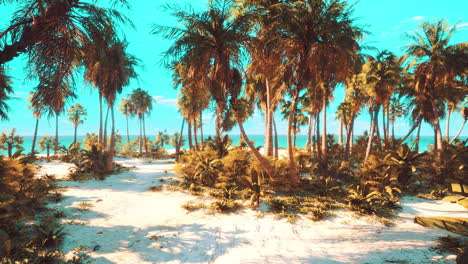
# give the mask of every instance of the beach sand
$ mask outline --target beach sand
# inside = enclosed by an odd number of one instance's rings
[[[274,219],[273,215],[257,216],[259,212],[247,208],[229,215],[211,214],[205,209],[189,212],[180,207],[185,202],[199,198],[186,193],[169,191],[151,192],[148,187],[166,184],[176,177],[171,171],[174,165],[173,161],[165,160],[149,162],[137,159],[119,159],[120,164],[136,168],[118,175],[109,176],[105,181],[71,182],[59,182],[68,187],[64,192],[65,199],[55,206],[66,213],[65,223],[74,220],[75,224],[66,225],[64,232],[68,233],[61,248],[68,254],[77,246],[86,246],[94,250],[90,254],[95,264],[123,263],[259,263],[390,263],[454,263],[455,255],[442,255],[428,249],[436,244],[435,238],[451,234],[442,230],[426,228],[413,223],[414,216],[440,216],[467,217],[467,210],[459,205],[441,201],[432,201],[411,197],[403,197],[401,209],[393,227],[387,227],[369,217],[359,216],[349,211],[338,211],[335,216],[319,222],[314,222],[302,217],[295,223],[289,223],[284,219]],[[65,175],[71,165],[58,162],[42,163],[41,174]],[[80,210],[79,202],[88,202],[93,205],[88,211]],[[77,220],[84,225],[76,225]]]

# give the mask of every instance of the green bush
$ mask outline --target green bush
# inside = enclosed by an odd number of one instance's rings
[[[240,207],[241,209],[241,204],[235,201],[223,199],[222,200],[218,200],[211,203],[208,208],[212,211],[214,212],[221,213],[229,213],[237,211]]]

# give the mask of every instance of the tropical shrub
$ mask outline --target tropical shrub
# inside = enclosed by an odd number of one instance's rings
[[[221,213],[229,213],[234,212],[240,208],[241,208],[241,204],[235,201],[224,199],[220,200],[218,200],[211,203],[208,208],[209,209],[214,212]]]
[[[50,151],[54,149],[54,146],[55,142],[54,137],[48,136],[44,136],[38,143],[40,151],[46,151],[47,157],[48,160],[50,156]]]
[[[13,155],[13,151],[15,148],[18,152],[23,150],[22,143],[23,145],[23,138],[15,134],[16,130],[17,129],[12,129],[9,134],[5,130],[0,137],[0,150],[6,150],[8,156],[10,159]]]
[[[386,192],[380,192],[372,189],[372,184],[368,183],[362,183],[359,185],[355,186],[349,190],[349,194],[346,201],[351,210],[355,211],[361,214],[384,216],[384,217],[393,215],[393,210],[399,208],[398,203],[398,197],[394,196],[394,189],[391,188],[386,190]]]

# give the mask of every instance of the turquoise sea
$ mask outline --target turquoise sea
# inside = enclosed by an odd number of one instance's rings
[[[420,151],[427,150],[430,145],[433,144],[434,138],[431,136],[421,136],[420,143]],[[249,139],[253,141],[257,147],[263,145],[264,135],[249,135]],[[23,136],[24,141],[23,146],[25,148],[25,152],[29,152],[31,149],[33,137],[31,136]],[[63,145],[68,146],[73,142],[73,136],[59,136],[60,143]],[[307,139],[307,135],[298,135],[297,138],[296,143],[298,147],[304,147],[306,143]],[[278,135],[279,148],[287,148],[287,139],[286,135]],[[239,141],[240,135],[230,135],[233,142],[233,144],[237,145]],[[78,136],[78,141],[83,141],[84,136]],[[409,138],[407,142],[411,143],[415,138]],[[188,148],[188,141],[186,140],[184,148]],[[154,140],[154,136],[148,136],[149,140]],[[131,140],[133,140],[138,136],[130,136]],[[460,137],[460,139],[465,139],[468,137]],[[126,135],[123,138],[124,142],[126,139]],[[166,146],[166,148],[170,149],[170,146]],[[2,153],[0,150],[0,154],[6,154],[4,152]],[[36,145],[36,150],[38,150],[37,143]],[[41,136],[37,139],[40,140]]]

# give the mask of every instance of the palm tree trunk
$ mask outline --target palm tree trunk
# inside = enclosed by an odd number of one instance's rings
[[[278,137],[278,133],[276,124],[274,116],[272,114],[272,121],[274,129],[274,143],[275,141],[274,156],[277,160],[279,156],[279,152]]]
[[[60,114],[56,113],[56,126],[55,137],[54,150],[54,154],[57,154],[58,153],[59,145],[58,131],[59,115]]]
[[[143,151],[143,130],[142,115],[140,114],[138,115],[139,125],[139,154],[142,155]]]
[[[322,154],[322,158],[321,162],[323,171],[323,176],[326,177],[328,176],[328,157],[327,136],[327,119],[326,121],[327,115],[327,97],[323,96],[322,100],[323,108],[323,112],[322,141],[321,150]]]
[[[109,110],[110,110],[108,106],[107,109],[105,118],[103,132],[104,130],[103,134],[103,138],[102,142],[103,146],[102,144],[103,149],[107,149],[107,126],[108,122]]]
[[[343,146],[343,122],[344,122],[342,118],[340,118],[339,128],[338,141],[340,146]]]
[[[368,137],[368,142],[365,157],[364,162],[366,162],[371,152],[371,150],[373,138],[375,127],[375,118],[376,112],[374,111],[370,111],[371,122],[370,131]]]
[[[198,145],[197,130],[197,118],[194,118],[193,130],[194,140],[195,150],[198,150]]]
[[[76,146],[77,136],[77,131],[78,127],[76,124],[74,127],[74,137],[73,146]]]
[[[376,142],[379,148],[379,149],[383,149],[382,148],[381,136],[380,131],[378,117],[378,115],[380,111],[380,105],[378,105],[374,115],[375,121],[375,133],[377,141],[378,142]]]
[[[312,139],[313,123],[315,119],[314,115],[311,112],[309,115],[308,130],[307,135],[307,139],[305,147],[307,150],[307,151],[311,152],[312,144]]]
[[[449,144],[452,144],[460,135],[463,130],[464,127],[466,123],[467,119],[464,119],[460,128],[455,136],[450,140]]]
[[[315,140],[316,140],[315,144],[316,146],[315,148],[317,152],[318,156],[319,163],[320,161],[321,163],[322,155],[322,154],[320,146],[320,141],[321,137],[320,132],[320,112],[316,114],[316,136]]]
[[[202,111],[200,111],[200,143],[202,147],[204,143],[203,127],[203,120]]]
[[[292,186],[297,186],[298,182],[298,174],[296,166],[295,157],[294,158],[295,146],[293,145],[293,141],[292,134],[294,133],[293,122],[295,118],[296,112],[296,107],[298,96],[298,92],[295,92],[295,93],[292,97],[291,109],[290,110],[288,121],[287,142],[288,147],[289,165],[290,181]]]
[[[127,116],[126,121],[127,128],[126,126],[127,130],[127,143],[130,143],[129,128],[129,119]]]
[[[419,125],[422,121],[422,117],[420,115],[408,133],[404,138],[403,136],[402,142],[406,141],[414,131]]]
[[[98,143],[102,144],[103,130],[103,116],[102,95],[100,91],[99,92],[99,134]]]
[[[267,107],[265,111],[265,136],[264,143],[265,149],[264,151],[267,156],[273,156],[273,132],[272,119],[273,117],[270,109]]]
[[[440,126],[440,122],[438,117],[436,117],[433,123],[434,123],[435,135],[435,140],[437,143],[437,147],[436,147],[439,157],[440,161],[442,161],[443,150],[444,148],[443,144],[443,140]]]
[[[183,139],[183,134],[185,122],[185,118],[183,118],[182,121],[181,129],[180,130],[179,137],[176,142],[176,158],[177,160],[180,154],[180,149],[182,145]]]
[[[445,141],[448,142],[449,142],[450,138],[449,140],[450,135],[449,137],[450,126],[450,122],[452,110],[449,106],[449,108],[447,114],[446,122],[445,135]]]
[[[418,152],[419,152],[419,147],[420,137],[420,133],[422,125],[422,122],[421,122],[418,127],[415,146],[415,151]]]
[[[217,103],[216,110],[216,125],[215,130],[216,135],[215,136],[218,141],[221,137],[222,119],[222,109],[220,105],[218,104]],[[189,126],[190,128],[191,124],[189,121]],[[190,137],[189,142],[191,142],[191,138]],[[192,148],[192,145],[190,145],[190,148]],[[190,129],[189,130],[190,132]]]
[[[241,120],[238,116],[238,113],[236,113],[236,120],[240,130],[241,136],[244,141],[248,146],[252,153],[256,159],[261,165],[262,167],[270,178],[271,179],[275,178],[274,177],[274,169],[269,162],[269,161],[264,158],[248,138],[245,132],[242,121]],[[235,109],[237,109],[236,105],[235,107],[234,105]]]
[[[115,148],[115,124],[114,109],[113,104],[109,106],[111,109],[111,134],[110,145],[108,153],[106,158],[106,172],[108,173],[112,173],[113,169],[113,160]]]
[[[351,117],[350,123],[348,124],[347,128],[345,149],[344,158],[345,161],[348,161],[351,153],[351,146],[353,141],[352,134],[354,124],[355,114],[353,113]]]
[[[384,139],[384,144],[387,148],[388,144],[388,133],[387,129],[386,114],[388,110],[387,107],[387,105],[383,105],[382,112],[382,123]]]
[[[187,118],[188,126],[188,134],[189,148],[191,149],[193,148],[192,137],[192,124],[190,118]],[[215,136],[218,137],[218,135]]]
[[[35,132],[34,133],[33,140],[32,144],[31,153],[34,153],[35,149],[35,145],[36,143],[38,130],[39,122],[39,118],[36,118]]]
[[[148,144],[147,140],[146,131],[145,116],[143,115],[142,115],[143,132],[144,144],[145,154],[148,155]]]

